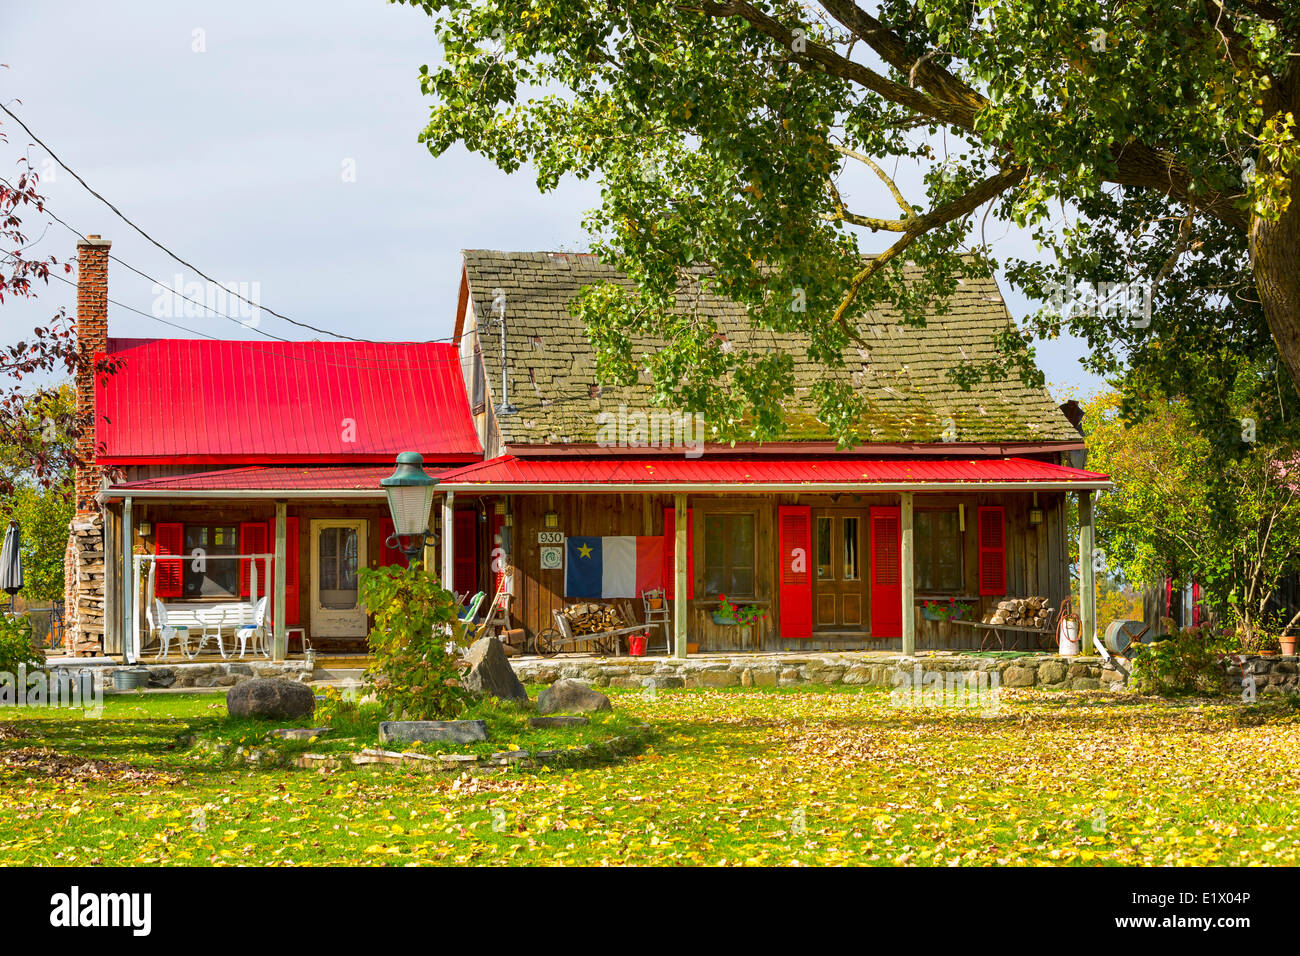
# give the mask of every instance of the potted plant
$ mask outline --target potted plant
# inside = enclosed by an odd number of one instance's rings
[[[657,610],[662,608],[663,604],[663,598],[657,595],[647,596],[648,607],[652,610]]]
[[[1263,656],[1275,656],[1279,653],[1280,643],[1278,637],[1262,630],[1256,629],[1245,635],[1242,640],[1242,649],[1245,653]]]
[[[922,614],[924,619],[933,621],[966,620],[973,607],[970,602],[959,601],[954,597],[949,597],[947,601],[925,600],[922,606]]]
[[[718,609],[712,613],[714,623],[725,626],[732,626],[736,625],[747,626],[755,624],[766,616],[766,611],[763,607],[756,605],[749,605],[741,606],[729,602],[724,595],[719,595],[720,604]]]

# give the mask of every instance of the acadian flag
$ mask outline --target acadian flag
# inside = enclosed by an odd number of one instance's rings
[[[639,596],[643,590],[663,587],[663,536],[607,536],[603,537],[567,537],[565,596],[576,598],[622,598]]]

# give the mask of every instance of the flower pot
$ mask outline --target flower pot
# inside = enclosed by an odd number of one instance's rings
[[[1297,651],[1297,638],[1293,636],[1281,638],[1281,654],[1288,656],[1294,656]]]
[[[658,610],[662,608],[663,604],[663,599],[656,597],[647,598],[649,607],[652,610]]]
[[[712,619],[715,624],[723,626],[735,626],[736,622],[732,619],[721,616],[717,611],[712,612]]]
[[[699,652],[700,645],[695,642],[687,642],[687,654],[695,654]]]

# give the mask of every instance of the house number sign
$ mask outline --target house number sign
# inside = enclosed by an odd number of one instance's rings
[[[540,545],[563,545],[566,537],[562,531],[538,531],[537,543]]]

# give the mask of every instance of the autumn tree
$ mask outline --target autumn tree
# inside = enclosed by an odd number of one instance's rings
[[[1151,586],[1169,577],[1179,582],[1198,581],[1205,601],[1222,617],[1246,631],[1288,623],[1286,619],[1273,620],[1280,586],[1286,577],[1300,572],[1300,458],[1292,445],[1255,441],[1235,457],[1225,457],[1217,451],[1218,440],[1199,431],[1187,402],[1167,402],[1134,419],[1124,417],[1120,395],[1107,391],[1086,404],[1085,426],[1090,466],[1111,476],[1117,489],[1098,497],[1096,516],[1099,542],[1110,570],[1121,570],[1126,579]]]
[[[746,305],[756,327],[807,332],[809,355],[833,369],[859,339],[858,320],[877,304],[890,303],[910,322],[925,322],[964,277],[1000,268],[1028,296],[1049,305],[1003,336],[1000,362],[950,370],[958,383],[1015,372],[1035,382],[1030,340],[1068,331],[1088,341],[1092,369],[1135,374],[1134,390],[1183,393],[1201,422],[1224,418],[1233,357],[1247,353],[1274,368],[1260,388],[1293,405],[1300,361],[1300,209],[1291,202],[1296,172],[1295,114],[1300,102],[1300,7],[1261,0],[1108,0],[818,0],[635,0],[611,6],[560,0],[404,0],[434,16],[444,61],[421,71],[421,86],[435,101],[422,139],[436,155],[459,143],[510,171],[530,163],[544,191],[567,175],[600,178],[603,198],[586,222],[595,251],[627,272],[637,288],[592,287],[580,302],[606,382],[650,378],[655,401],[742,422],[742,438],[778,435],[793,379],[787,358],[722,346],[707,315],[669,311],[678,286],[699,282]],[[862,399],[830,376],[818,390],[819,415],[845,443],[857,439]],[[1025,229],[1046,251],[1043,262],[1000,255],[992,238],[1009,224]],[[662,351],[634,355],[628,337],[649,331],[664,338]],[[908,260],[924,267],[920,284],[902,281]]]
[[[80,368],[94,366],[99,374],[112,374],[114,362],[80,354],[73,321],[62,307],[44,325],[38,326],[15,342],[0,347],[0,496],[9,497],[22,485],[67,493],[69,477],[77,463],[76,438],[93,423],[82,420],[62,380],[75,377]],[[23,218],[39,217],[44,210],[44,200],[37,189],[39,176],[25,155],[18,158],[15,171],[10,177],[0,176],[0,306],[15,297],[33,299],[48,282],[52,271],[73,272],[73,265],[51,256],[32,255],[29,247],[34,244],[23,224]],[[8,141],[0,128],[0,145]]]

